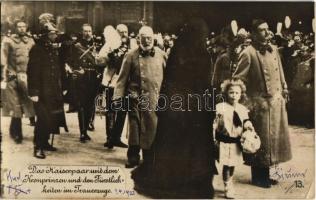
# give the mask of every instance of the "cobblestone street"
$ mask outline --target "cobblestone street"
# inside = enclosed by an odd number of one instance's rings
[[[66,165],[85,165],[118,166],[124,172],[126,180],[126,189],[133,192],[133,182],[130,178],[130,170],[124,167],[126,159],[126,149],[120,148],[116,148],[109,150],[103,147],[105,140],[105,117],[96,116],[95,123],[95,132],[88,132],[92,139],[89,143],[79,143],[79,132],[77,118],[77,114],[66,114],[69,129],[69,133],[65,133],[61,128],[61,134],[56,136],[54,140],[54,146],[58,148],[58,152],[46,152],[47,157],[43,161],[32,157],[33,147],[32,141],[33,137],[33,127],[29,126],[29,119],[22,119],[24,139],[22,144],[15,144],[10,138],[8,133],[10,118],[5,117],[1,117],[2,147],[2,171],[6,173],[9,169],[13,171],[23,171],[31,164]],[[275,178],[279,179],[279,184],[269,189],[265,189],[254,186],[250,184],[250,168],[244,165],[236,167],[234,179],[236,194],[236,198],[263,198],[267,199],[276,198],[282,198],[286,199],[297,198],[314,198],[314,192],[314,129],[307,129],[302,127],[290,126],[293,158],[290,162],[282,164],[276,168],[272,169],[271,173]],[[215,198],[224,198],[223,191],[223,184],[221,176],[221,166],[218,164],[218,170],[220,174],[214,178]],[[146,198],[146,197],[136,194],[129,196],[131,198]],[[7,199],[15,197],[5,193]],[[125,131],[122,137],[127,144]],[[127,196],[121,196],[121,198],[127,198]],[[6,178],[2,176],[2,181]]]

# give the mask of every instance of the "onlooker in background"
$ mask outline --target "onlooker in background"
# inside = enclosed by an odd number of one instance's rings
[[[220,36],[216,38],[215,46],[216,44],[216,51],[218,54],[214,67],[214,70],[212,78],[212,86],[218,91],[220,91],[220,86],[223,81],[227,79],[230,79],[232,75],[232,57],[231,53],[232,53],[229,46],[231,44],[227,44]]]
[[[35,113],[32,100],[28,97],[27,82],[27,73],[26,75],[28,60],[29,62],[29,54],[30,50],[35,44],[33,39],[27,33],[27,25],[24,21],[20,20],[15,23],[16,30],[16,34],[4,38],[1,45],[1,58],[2,72],[1,89],[3,89],[2,96],[1,94],[2,99],[3,113],[4,116],[11,116],[11,121],[9,133],[16,143],[21,143],[23,138],[22,131],[22,122],[21,118],[25,115],[25,117],[30,117],[31,126],[35,124]]]

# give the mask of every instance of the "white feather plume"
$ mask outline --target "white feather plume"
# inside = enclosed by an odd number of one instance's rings
[[[103,34],[105,39],[105,43],[101,49],[99,53],[99,56],[102,57],[106,57],[108,53],[120,47],[122,42],[119,33],[115,30],[113,26],[109,25],[105,27],[104,30]]]
[[[291,25],[291,20],[289,16],[286,16],[285,19],[285,27],[288,29]]]
[[[235,37],[237,34],[238,28],[237,21],[236,20],[232,20],[231,23],[231,28],[234,35]]]
[[[278,22],[277,25],[277,29],[276,34],[281,34],[282,26],[283,24],[280,22]]]

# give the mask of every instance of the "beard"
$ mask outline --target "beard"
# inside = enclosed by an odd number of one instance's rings
[[[153,43],[152,43],[147,46],[145,46],[141,43],[140,42],[140,46],[143,51],[148,51],[152,49],[153,47]]]
[[[128,37],[122,36],[121,39],[122,43],[126,44],[128,41]]]
[[[267,42],[268,40],[268,36],[256,35],[254,35],[253,40],[259,43],[263,44]]]
[[[91,35],[84,35],[83,38],[84,39],[88,41],[92,39],[94,37]]]

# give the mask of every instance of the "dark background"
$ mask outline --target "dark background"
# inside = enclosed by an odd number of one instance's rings
[[[88,1],[47,2],[43,1],[29,2],[1,2],[1,27],[2,33],[6,32],[13,24],[7,21],[12,21],[16,18],[25,18],[29,24],[32,32],[38,32],[38,16],[42,13],[49,12],[55,15],[58,19],[59,26],[62,31],[69,32],[78,32],[82,23],[91,23],[97,32],[102,32],[104,27],[110,24],[115,26],[120,23],[124,23],[128,25],[131,32],[136,32],[140,26],[139,22],[143,19],[150,25],[154,27],[155,32],[160,32],[177,33],[180,27],[190,18],[194,16],[203,17],[209,25],[210,31],[219,32],[221,28],[230,23],[233,19],[237,20],[239,27],[243,27],[250,31],[251,20],[255,18],[262,18],[268,21],[271,30],[275,31],[277,22],[284,22],[285,16],[289,16],[292,21],[291,30],[297,30],[305,32],[312,32],[311,22],[314,17],[314,2],[169,2],[144,2],[140,1],[132,2],[123,1],[119,2],[108,1],[100,2]],[[302,21],[300,26],[298,21]]]
[[[160,29],[158,30],[175,32],[180,24],[182,23],[191,16],[201,16],[209,23],[210,30],[218,33],[222,27],[228,24],[233,20],[237,20],[238,26],[243,27],[247,30],[250,30],[252,19],[257,18],[262,18],[268,21],[271,30],[275,31],[277,22],[284,22],[285,16],[289,16],[291,19],[291,29],[306,32],[312,32],[312,18],[314,18],[314,2],[194,2],[155,2],[154,5],[154,26]],[[298,25],[300,20],[303,25]]]

